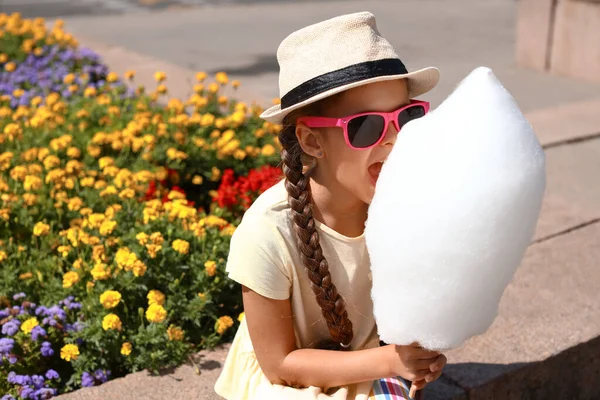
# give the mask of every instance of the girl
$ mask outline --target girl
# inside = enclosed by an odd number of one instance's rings
[[[232,240],[226,269],[230,277],[242,285],[245,316],[237,333],[215,388],[218,394],[230,400],[255,399],[408,399],[408,380],[420,389],[439,377],[446,362],[444,355],[424,350],[417,345],[400,346],[380,344],[372,311],[369,259],[363,234],[369,204],[373,196],[379,172],[404,124],[425,114],[429,107],[428,103],[411,99],[432,89],[439,80],[439,71],[432,67],[409,73],[391,46],[378,32],[374,16],[367,11],[338,17],[304,28],[288,36],[278,48],[281,103],[260,115],[266,120],[284,125],[279,136],[285,180],[263,193],[246,213]]]

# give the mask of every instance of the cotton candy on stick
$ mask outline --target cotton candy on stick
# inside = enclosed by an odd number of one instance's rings
[[[405,345],[415,342],[430,350],[445,350],[457,347],[471,337],[486,332],[496,317],[501,296],[521,261],[534,233],[545,188],[545,159],[543,151],[531,127],[514,100],[488,68],[481,67],[474,70],[439,107],[421,119],[408,123],[398,136],[397,141],[380,174],[369,213],[365,234],[372,265],[374,312],[381,340],[391,344]]]

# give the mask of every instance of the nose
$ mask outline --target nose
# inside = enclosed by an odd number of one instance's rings
[[[398,131],[395,127],[394,123],[390,122],[385,133],[385,135],[381,143],[381,145],[394,145],[396,141],[398,133]]]

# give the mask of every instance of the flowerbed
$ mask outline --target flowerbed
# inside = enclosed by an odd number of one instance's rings
[[[188,100],[169,99],[165,73],[156,72],[157,86],[151,91],[133,85],[135,72],[130,71],[122,79],[107,69],[93,52],[79,48],[75,40],[62,30],[61,22],[48,30],[42,20],[32,21],[0,14],[0,109],[0,392],[2,399],[43,398],[84,386],[92,386],[140,369],[154,371],[185,362],[193,351],[230,339],[242,311],[240,293],[223,272],[230,238],[243,213],[255,198],[279,179],[277,126],[259,120],[260,108],[228,99],[223,93],[238,86],[223,73],[216,74],[216,82],[206,82],[206,74],[198,73],[194,93]]]

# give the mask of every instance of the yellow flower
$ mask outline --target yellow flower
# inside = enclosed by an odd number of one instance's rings
[[[134,263],[132,270],[133,274],[137,277],[142,276],[144,275],[147,269],[147,266],[140,260],[136,260]]]
[[[227,105],[227,104],[229,100],[227,96],[219,96],[218,101],[219,104],[222,105]]]
[[[120,319],[116,314],[110,313],[104,317],[102,322],[102,326],[105,331],[112,330],[116,330],[120,331],[122,328],[122,323]]]
[[[237,320],[239,321],[237,322],[241,322],[243,319],[245,315],[244,311],[243,313],[242,311],[238,316]]]
[[[16,68],[16,64],[14,62],[10,62],[5,64],[5,70],[8,72],[13,72]]]
[[[208,87],[209,92],[213,93],[214,94],[218,92],[219,90],[219,85],[216,83],[211,83]]]
[[[31,272],[27,272],[19,275],[19,279],[22,280],[24,280],[29,279],[33,277],[33,274]]]
[[[91,271],[92,277],[93,275],[94,280],[105,280],[110,278],[111,274],[111,272],[107,265],[103,263],[97,263]]]
[[[132,269],[137,258],[136,254],[131,252],[127,247],[123,247],[118,250],[115,256],[115,259],[119,268],[128,271]]]
[[[0,63],[6,63],[8,60],[8,55],[4,53],[3,53],[1,54],[0,55]]]
[[[196,185],[201,185],[203,183],[203,179],[202,176],[196,175],[195,175],[192,180],[192,183]]]
[[[29,175],[25,177],[24,188],[27,191],[31,191],[38,190],[42,187],[43,183],[43,182],[39,177],[31,175]]]
[[[235,150],[233,154],[234,158],[240,160],[244,160],[247,155],[247,154],[244,150],[238,149],[236,150]]]
[[[221,171],[216,167],[212,167],[211,176],[211,180],[214,181],[218,181],[221,175]]]
[[[156,91],[160,94],[166,94],[168,91],[168,89],[166,85],[162,84],[158,86]]]
[[[89,86],[91,87],[87,87],[84,91],[84,96],[89,98],[94,96],[98,93],[97,92],[96,88]]]
[[[155,232],[150,235],[150,241],[155,244],[160,245],[164,242],[164,238],[161,232]]]
[[[232,236],[236,229],[235,226],[231,225],[229,225],[222,229],[221,234],[223,236]]]
[[[123,355],[127,356],[131,354],[132,350],[132,346],[130,342],[124,342],[122,345],[120,352]]]
[[[202,82],[206,79],[207,75],[205,72],[200,72],[196,73],[196,79],[198,82]]]
[[[83,203],[82,199],[78,197],[73,197],[75,198],[70,199],[68,203],[68,209],[71,211],[77,211],[82,207]]]
[[[156,73],[155,71],[154,77],[157,82],[162,82],[167,79],[166,73],[161,71],[157,71]]]
[[[148,321],[155,323],[159,323],[164,321],[165,320],[167,316],[167,312],[166,311],[161,305],[157,304],[150,304],[145,314]]]
[[[236,89],[240,86],[240,81],[236,80],[232,81],[232,86],[235,90]]]
[[[99,231],[101,235],[106,236],[110,235],[113,232],[117,225],[117,222],[112,220],[107,220],[109,221],[104,221],[100,227]]]
[[[63,245],[58,247],[57,251],[61,254],[63,258],[66,258],[68,256],[71,249],[71,247],[67,245]]]
[[[136,235],[136,238],[141,246],[145,246],[147,244],[149,236],[145,233],[143,232],[141,232]]]
[[[50,226],[49,225],[42,222],[38,222],[34,227],[34,228],[33,232],[35,236],[43,236],[48,235],[50,230]]]
[[[67,156],[71,158],[79,158],[81,154],[81,152],[78,148],[74,147],[70,147],[67,151]]]
[[[112,83],[117,81],[118,80],[118,76],[117,73],[113,72],[111,72],[107,75],[106,80],[107,82]]]
[[[95,178],[93,177],[85,177],[80,180],[80,185],[84,187],[93,187],[95,182]]]
[[[222,85],[226,85],[228,82],[228,75],[224,72],[217,72],[215,76],[216,81],[220,83]]]
[[[99,167],[102,169],[106,168],[106,167],[114,165],[114,159],[111,157],[105,156],[107,157],[103,157],[98,160]]]
[[[161,292],[158,290],[150,290],[147,296],[148,302],[149,305],[154,304],[163,305],[165,300],[165,295]]]
[[[100,295],[100,303],[105,307],[103,308],[108,309],[116,307],[120,302],[122,297],[120,293],[117,291],[112,290],[108,290],[106,291]]]
[[[76,271],[75,273],[74,271],[66,272],[63,276],[63,288],[69,288],[79,281],[79,276]]]
[[[106,217],[104,214],[96,213],[95,213],[88,216],[87,223],[91,228],[99,228],[104,221],[105,221]],[[81,213],[83,213],[83,210],[81,210]]]
[[[216,262],[214,261],[208,260],[210,261],[205,262],[204,266],[208,276],[212,277],[216,275],[217,268],[216,266]]]
[[[184,333],[182,329],[178,327],[172,325],[168,328],[167,332],[169,340],[174,341],[179,341],[183,340],[184,336]]]
[[[63,83],[68,85],[73,83],[74,82],[76,77],[75,76],[73,73],[71,73],[67,75],[63,78]]]
[[[136,72],[133,70],[129,70],[124,73],[124,77],[129,80],[132,80],[135,76]]]
[[[204,220],[204,224],[209,227],[217,227],[221,228],[227,226],[228,222],[222,218],[212,215],[208,215]]]
[[[21,325],[21,330],[27,334],[30,334],[32,330],[34,327],[39,325],[37,318],[33,317],[28,319]]]
[[[83,264],[83,260],[80,258],[79,258],[73,263],[73,267],[76,269],[81,269],[81,268]]]
[[[187,254],[189,250],[189,244],[188,242],[184,240],[176,239],[173,243],[172,245],[173,249],[181,254]]]
[[[272,145],[268,144],[264,146],[263,145],[261,152],[262,155],[268,157],[273,155],[274,153],[275,155],[276,150]]]
[[[161,245],[149,244],[147,245],[146,246],[147,250],[150,257],[151,258],[156,258],[156,257],[158,253],[162,248],[162,246]]]
[[[216,331],[219,335],[223,335],[233,324],[234,323],[232,318],[228,316],[221,316],[217,321],[215,325],[215,329]]]
[[[112,195],[116,195],[118,192],[118,190],[112,185],[111,185],[107,187],[99,193],[100,197],[104,197]]]
[[[77,345],[71,344],[67,344],[61,348],[60,356],[63,360],[67,361],[76,360],[78,357],[80,353],[78,348]]]
[[[10,141],[11,141],[21,136],[22,132],[22,130],[21,126],[15,123],[8,123],[4,128],[4,134],[6,134]]]
[[[209,113],[203,115],[201,120],[200,123],[201,126],[205,127],[209,126],[213,124],[215,120],[215,116]]]
[[[6,252],[1,250],[0,251],[0,262],[1,262],[7,259],[8,257]]]
[[[23,89],[16,89],[13,91],[13,95],[15,98],[19,98],[25,93]]]

